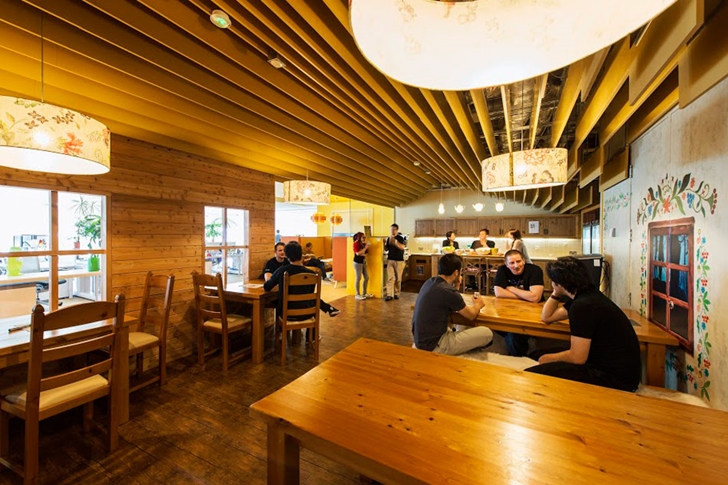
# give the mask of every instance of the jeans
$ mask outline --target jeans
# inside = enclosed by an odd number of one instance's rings
[[[404,268],[405,261],[400,261],[388,260],[387,267],[387,273],[388,277],[386,287],[387,285],[387,297],[399,296],[401,292],[401,285],[402,275]]]
[[[354,263],[355,273],[355,283],[356,295],[363,295],[367,294],[367,288],[369,277],[367,267],[365,259],[364,263]],[[360,282],[363,275],[363,281],[362,290],[363,291],[359,292]]]
[[[527,335],[518,334],[507,332],[498,331],[497,333],[505,338],[508,354],[511,356],[523,357],[528,355],[529,347],[529,336]]]

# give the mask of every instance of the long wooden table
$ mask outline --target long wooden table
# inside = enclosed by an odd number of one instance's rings
[[[541,321],[541,314],[544,303],[532,303],[521,300],[490,297],[484,297],[485,305],[475,322],[468,321],[456,314],[453,319],[455,323],[466,325],[481,325],[496,330],[528,335],[536,337],[544,337],[561,340],[570,340],[570,329],[568,321],[547,324]],[[678,340],[633,310],[623,310],[634,323],[633,327],[637,335],[642,350],[646,352],[646,364],[647,385],[665,387],[665,368],[666,346],[678,346]]]
[[[29,315],[0,319],[0,369],[27,362],[29,357],[29,345],[30,335],[29,328],[9,333],[8,329],[20,325],[30,324],[31,316]],[[119,401],[117,405],[120,423],[126,423],[129,419],[129,376],[128,341],[128,327],[126,322],[120,326],[116,337],[119,341],[117,361],[114,366],[118,376],[119,394]],[[46,332],[51,336],[45,340],[52,345],[61,344],[96,335],[102,335],[111,331],[113,327],[113,319],[104,320],[71,328]]]
[[[268,484],[299,484],[299,451],[302,446],[384,483],[429,484],[519,483],[588,484],[658,483],[662,485],[693,483],[725,483],[728,448],[728,413],[600,387],[517,371],[488,364],[365,339],[361,339],[306,374],[251,406],[249,414],[266,422],[268,431]]]
[[[252,353],[252,363],[262,363],[264,354],[265,308],[278,299],[278,291],[267,292],[262,288],[264,280],[252,280],[245,283],[234,283],[227,285],[224,291],[224,298],[227,300],[250,304],[253,306],[252,323],[252,335],[251,339]]]

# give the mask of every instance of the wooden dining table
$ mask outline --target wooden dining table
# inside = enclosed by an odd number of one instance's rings
[[[252,353],[252,363],[259,363],[263,362],[264,350],[265,316],[265,309],[273,304],[278,298],[278,291],[267,291],[263,289],[264,280],[251,280],[244,283],[241,282],[231,283],[226,286],[224,290],[224,298],[229,301],[233,301],[252,305],[252,335],[251,339]]]
[[[547,324],[540,319],[544,302],[533,303],[518,299],[497,298],[490,296],[484,296],[485,305],[475,321],[469,321],[454,313],[453,322],[457,324],[486,326],[493,330],[509,332],[537,337],[543,337],[561,340],[570,340],[570,329],[568,320]],[[678,346],[677,338],[669,334],[634,310],[624,309],[625,313],[631,321],[640,344],[641,349],[645,351],[646,361],[642,363],[646,368],[646,384],[654,386],[665,387],[665,363],[667,346]],[[465,299],[473,298],[464,295]]]
[[[29,325],[31,320],[31,314],[14,317],[0,319],[0,369],[28,362],[30,339],[30,327],[25,328],[17,331],[9,332],[11,328],[23,325]],[[118,400],[117,407],[119,414],[119,423],[126,423],[129,419],[129,391],[128,326],[126,320],[119,328],[116,337],[119,341],[118,350],[118,356],[114,366],[115,372],[118,377]],[[64,329],[46,332],[45,342],[50,345],[60,345],[92,336],[101,335],[111,332],[113,328],[113,318],[105,320]]]
[[[728,413],[510,369],[489,364],[362,338],[291,383],[250,406],[250,415],[266,422],[268,484],[300,484],[300,448],[306,448],[380,482],[391,484],[510,484],[514,483],[597,484],[653,483],[663,485],[692,483],[709,484],[725,483],[728,448]]]

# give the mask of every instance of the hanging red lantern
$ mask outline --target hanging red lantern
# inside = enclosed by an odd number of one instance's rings
[[[316,224],[322,224],[326,222],[327,218],[326,214],[319,212],[317,212],[311,215],[311,221],[315,223]]]
[[[343,221],[343,219],[341,215],[339,214],[332,214],[330,220],[331,224],[335,226],[341,224]]]

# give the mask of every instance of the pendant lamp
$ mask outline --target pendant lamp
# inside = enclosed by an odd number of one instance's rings
[[[331,185],[327,183],[308,180],[308,170],[306,180],[295,180],[283,182],[284,202],[308,205],[328,205],[330,201]]]
[[[24,170],[63,174],[92,175],[107,173],[110,169],[110,131],[104,124],[81,113],[45,102],[44,95],[44,54],[43,19],[41,16],[41,101],[8,96],[0,96],[0,123],[3,129],[0,138],[0,166]]]

